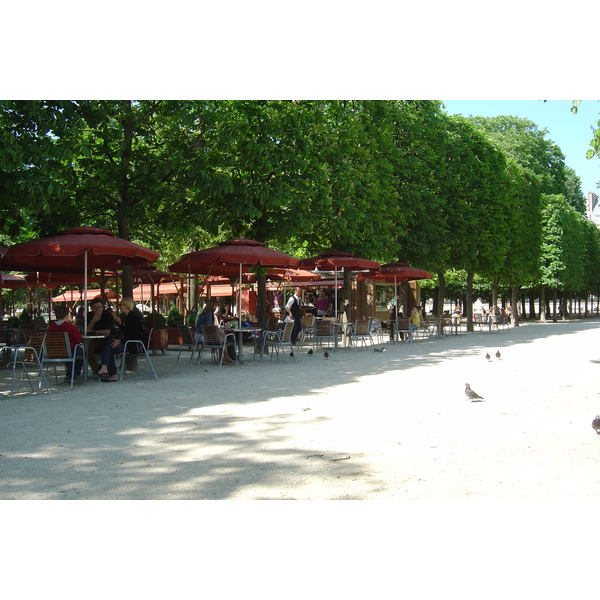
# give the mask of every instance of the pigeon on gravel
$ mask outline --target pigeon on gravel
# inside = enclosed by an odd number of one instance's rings
[[[488,361],[492,358],[491,357],[489,353],[486,353],[486,358]]]
[[[592,423],[592,427],[593,427],[597,434],[600,434],[600,415],[596,415],[596,416]]]
[[[501,358],[501,354],[499,350],[498,349],[495,355],[497,359],[500,359]]]
[[[309,349],[307,353],[309,355],[313,355],[313,350],[311,349]]]
[[[469,399],[473,402],[477,402],[483,400],[483,398],[474,391],[471,388],[469,383],[465,383],[465,393]]]
[[[373,351],[376,352],[380,353],[385,351],[385,348],[374,348]]]
[[[329,354],[328,351],[325,351],[324,354],[324,358],[327,359],[329,358]]]

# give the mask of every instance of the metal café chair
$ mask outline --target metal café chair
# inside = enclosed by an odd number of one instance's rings
[[[367,343],[373,344],[373,340],[371,336],[370,327],[370,319],[359,319],[355,321],[351,331],[351,337],[353,349],[356,351],[359,341],[361,345],[361,350]]]
[[[178,325],[178,328],[182,342],[177,356],[176,363],[177,365],[180,358],[181,353],[185,348],[189,348],[191,351],[189,362],[190,365],[197,350],[200,354],[199,346],[203,343],[196,340],[194,332],[186,325]]]
[[[198,362],[198,364],[201,364],[202,357],[204,350],[209,349],[211,350],[211,355],[214,359],[216,351],[220,351],[221,356],[219,364],[220,368],[222,366],[223,360],[227,345],[231,343],[235,346],[235,334],[232,332],[227,333],[223,336],[220,328],[214,325],[207,326],[203,324],[202,328],[204,343],[200,351]],[[235,362],[238,363],[238,352],[236,352]]]
[[[70,388],[73,389],[75,366],[76,361],[86,361],[85,348],[83,343],[77,344],[72,351],[68,333],[64,332],[47,332],[44,337],[43,342],[42,365],[46,367],[52,365],[54,366],[54,374],[58,385],[58,376],[56,368],[57,364],[71,363],[71,375]],[[85,367],[82,371],[84,376],[84,381],[86,381],[86,371]],[[81,348],[81,353],[76,352],[78,348]]]
[[[281,351],[285,358],[287,363],[289,364],[289,360],[287,354],[289,347],[289,353],[296,363],[297,361],[291,339],[291,336],[294,325],[293,320],[285,323],[283,330],[265,330],[263,333],[261,348],[261,354],[259,362],[262,362],[262,360],[265,350],[271,354],[271,363],[273,358],[273,351],[275,351],[277,355],[277,361],[279,361],[279,351]]]
[[[313,332],[313,349],[316,350],[318,345],[320,349],[324,341],[330,340],[332,352],[334,351],[337,343],[337,329],[333,322],[327,319],[317,319],[314,321]]]
[[[143,341],[138,339],[130,340],[125,341],[122,354],[121,353],[120,381],[123,380],[126,370],[127,356],[135,356],[137,365],[137,360],[141,358],[146,359],[156,381],[159,381],[158,377],[151,360],[147,348],[149,347],[152,336],[152,330],[151,328],[147,339]]]
[[[34,365],[39,371],[39,382],[38,387],[41,389],[43,383],[46,393],[49,393],[49,387],[44,373],[42,361],[44,333],[32,333],[29,338],[26,345],[13,347],[13,354],[6,367],[12,367],[12,373],[10,395],[12,397],[14,393],[14,385],[16,368],[21,367],[23,371],[23,378],[27,377],[28,382],[32,391],[35,391],[31,382],[29,375],[28,367]]]

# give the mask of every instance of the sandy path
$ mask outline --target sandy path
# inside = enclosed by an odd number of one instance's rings
[[[62,383],[49,395],[25,394],[0,402],[0,499],[498,499],[589,499],[600,495],[599,440],[590,423],[600,409],[597,375],[600,361],[600,320],[588,320],[553,324],[526,324],[506,332],[482,332],[410,344],[386,345],[386,353],[340,351],[327,361],[320,354],[310,357],[299,351],[299,364],[247,364],[219,369],[207,363],[198,370],[183,360],[176,367],[174,351],[153,359],[161,382],[150,379],[144,363],[122,383],[111,385],[92,382],[71,392]],[[486,398],[484,403],[470,403],[463,393],[465,381]],[[502,350],[502,359],[486,361],[484,352]],[[3,372],[2,391],[6,391],[7,375]]]

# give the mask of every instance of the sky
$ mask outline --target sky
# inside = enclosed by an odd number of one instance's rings
[[[589,142],[593,136],[591,126],[598,127],[597,123],[600,118],[600,100],[586,100],[581,103],[577,114],[571,113],[572,100],[504,100],[443,100],[448,114],[457,114],[490,117],[504,115],[526,118],[535,123],[539,128],[548,130],[547,137],[559,146],[565,156],[565,163],[576,171],[582,182],[582,191],[585,197],[591,191],[600,195],[597,185],[600,180],[600,157],[586,158],[586,153],[589,148]]]

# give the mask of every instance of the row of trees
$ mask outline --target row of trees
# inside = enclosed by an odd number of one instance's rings
[[[234,236],[251,237],[299,257],[334,248],[384,262],[401,259],[438,274],[440,298],[444,298],[446,273],[462,271],[466,279],[467,311],[470,311],[473,279],[476,275],[492,281],[495,295],[500,284],[509,285],[515,295],[522,286],[540,285],[561,292],[584,294],[599,291],[598,231],[583,218],[585,206],[579,178],[565,164],[561,150],[531,121],[511,117],[469,118],[448,115],[438,101],[5,101],[0,102],[0,215],[5,226],[0,234],[0,246],[53,233],[60,229],[85,223],[116,230],[120,236],[160,250],[163,267],[188,251]],[[124,282],[124,293],[130,291],[131,282]]]

